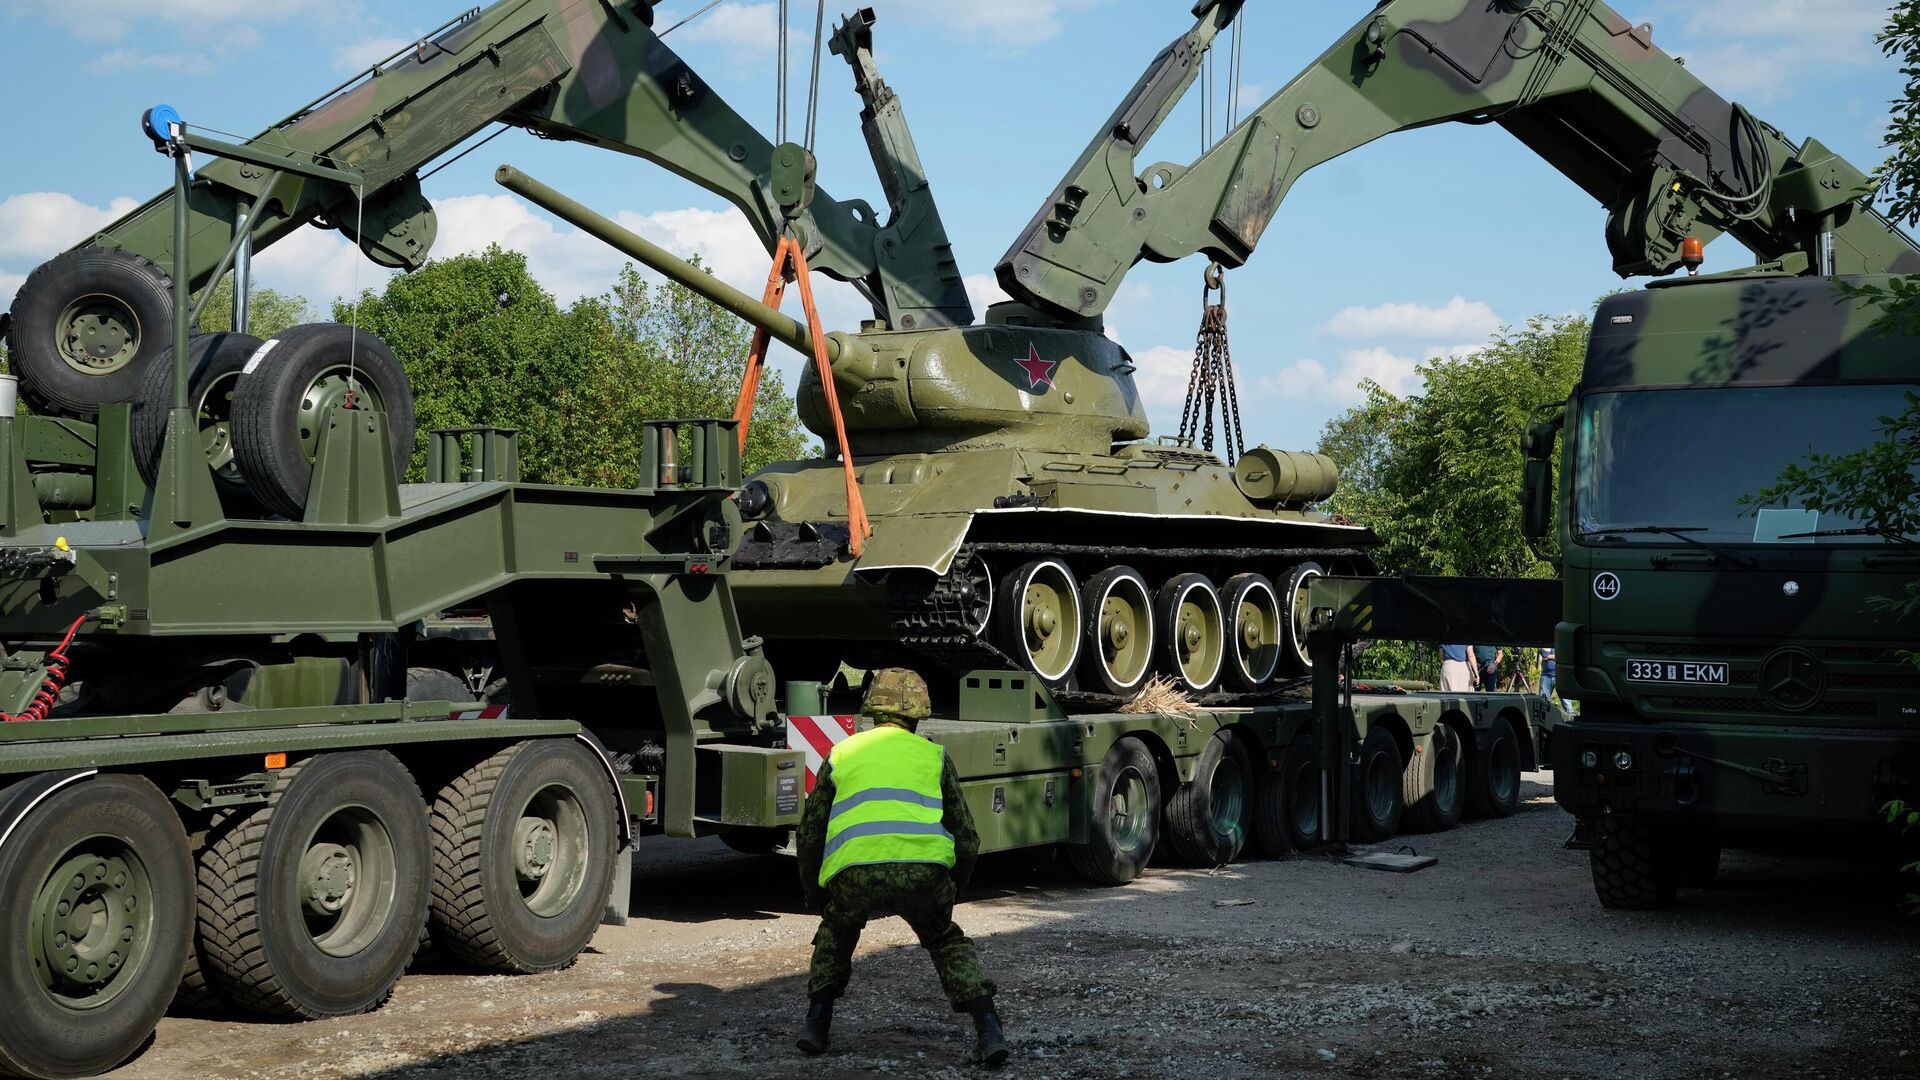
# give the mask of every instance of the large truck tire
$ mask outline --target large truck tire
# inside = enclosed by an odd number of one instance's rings
[[[236,458],[251,490],[267,510],[292,520],[303,518],[314,465],[329,409],[345,403],[350,388],[358,406],[385,411],[397,477],[405,477],[414,447],[415,411],[406,374],[387,346],[375,335],[344,324],[326,323],[295,326],[264,343],[249,362],[251,369],[241,381],[233,403],[232,420]]]
[[[264,1015],[283,1018],[325,1018],[365,1013],[383,1005],[416,953],[427,908],[428,832],[426,810],[413,777],[392,754],[371,750],[321,754],[276,773],[267,804],[227,820],[199,857],[199,953],[212,985],[238,1005]]]
[[[1679,865],[1671,846],[1646,827],[1620,824],[1613,826],[1589,852],[1591,873],[1597,898],[1604,907],[1619,910],[1656,910],[1671,906],[1679,883]]]
[[[1276,823],[1284,832],[1291,851],[1300,852],[1312,850],[1321,843],[1321,775],[1313,739],[1308,736],[1301,736],[1288,745],[1280,756],[1280,772],[1285,776],[1286,798],[1286,812]]]
[[[125,1062],[146,1043],[173,998],[192,936],[193,865],[187,839],[171,803],[146,778],[103,774],[48,791],[46,777],[25,780],[0,791],[0,827],[24,813],[0,850],[0,939],[5,951],[0,966],[0,1076],[65,1077],[96,1075]]]
[[[172,344],[173,279],[153,262],[122,250],[91,246],[60,254],[32,271],[14,298],[6,342],[13,373],[20,379],[20,396],[36,411],[92,420],[102,404],[133,401],[150,364]]]
[[[1480,745],[1468,756],[1467,789],[1467,811],[1480,818],[1504,818],[1512,815],[1517,809],[1521,782],[1521,754],[1515,731],[1505,719],[1497,719],[1490,728],[1480,734]]]
[[[520,975],[558,970],[571,965],[596,932],[610,888],[618,831],[618,806],[602,763],[578,740],[545,739],[521,742],[500,751],[458,776],[438,792],[432,808],[432,924],[436,940],[464,962],[491,971]]]
[[[1446,724],[1439,724],[1425,740],[1416,741],[1416,750],[1403,775],[1403,787],[1406,812],[1403,823],[1410,832],[1439,832],[1451,829],[1459,824],[1465,809],[1466,791],[1464,748],[1460,735]]]
[[[232,405],[245,366],[264,342],[250,335],[230,332],[198,335],[189,340],[189,399],[199,434],[199,446],[214,471],[215,486],[231,517],[258,511],[235,459],[232,431]],[[172,348],[168,346],[151,362],[132,406],[131,441],[135,465],[149,488],[157,486],[168,419],[172,404]]]
[[[1250,759],[1243,744],[1228,731],[1215,731],[1197,758],[1193,780],[1181,784],[1166,807],[1167,838],[1180,858],[1190,865],[1209,867],[1231,863],[1247,845],[1253,798],[1253,781]]]
[[[1377,726],[1370,729],[1360,747],[1350,827],[1355,839],[1363,843],[1380,843],[1398,834],[1405,809],[1403,783],[1404,762],[1397,742],[1388,729]]]
[[[1281,750],[1264,768],[1255,767],[1255,784],[1250,827],[1250,840],[1254,851],[1264,858],[1278,858],[1298,850],[1294,843],[1294,834],[1287,820],[1292,811],[1292,792],[1285,764],[1285,751]]]
[[[1161,812],[1161,790],[1158,769],[1150,752],[1137,738],[1127,737],[1116,741],[1106,754],[1093,781],[1089,810],[1088,837],[1084,842],[1066,845],[1069,864],[1082,879],[1105,885],[1123,885],[1135,879],[1149,862],[1158,841]]]

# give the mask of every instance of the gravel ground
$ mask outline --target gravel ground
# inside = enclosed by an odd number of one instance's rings
[[[1683,894],[1680,908],[1652,914],[1606,912],[1593,899],[1583,854],[1562,849],[1571,821],[1552,804],[1548,775],[1530,775],[1521,814],[1435,836],[1397,839],[1441,861],[1416,875],[1389,875],[1310,856],[1208,871],[1156,869],[1125,889],[1086,888],[1053,868],[987,867],[957,916],[980,944],[1017,1052],[1004,1075],[1029,1078],[1329,1076],[1485,1077],[1920,1076],[1920,1027],[1920,922],[1897,913],[1898,881],[1852,862],[1728,853],[1719,888]],[[639,916],[628,927],[603,929],[574,969],[535,978],[466,977],[428,958],[378,1014],[304,1025],[169,1017],[151,1049],[117,1076],[290,1078],[613,1077],[633,1074],[747,1078],[803,1069],[808,1077],[977,1075],[963,1063],[971,1025],[947,1011],[925,958],[897,919],[875,924],[862,945],[853,989],[838,1011],[831,1054],[807,1060],[794,1047],[812,931],[785,861],[736,856],[715,844],[649,840],[640,857]]]

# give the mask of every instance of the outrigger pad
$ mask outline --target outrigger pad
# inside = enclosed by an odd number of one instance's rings
[[[1398,873],[1411,873],[1436,865],[1438,861],[1438,856],[1382,852],[1375,852],[1345,859],[1343,864],[1363,868]]]

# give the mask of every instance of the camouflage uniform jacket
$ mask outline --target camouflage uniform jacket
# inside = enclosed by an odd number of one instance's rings
[[[806,800],[802,819],[795,834],[801,885],[810,899],[819,891],[818,881],[835,791],[830,762],[824,764],[816,779],[815,787]],[[963,794],[956,769],[950,757],[943,761],[941,783],[943,806],[942,825],[954,839],[956,861],[950,875],[957,888],[964,888],[970,879],[979,853],[980,842]]]

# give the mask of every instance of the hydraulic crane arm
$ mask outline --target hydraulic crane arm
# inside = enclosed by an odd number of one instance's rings
[[[424,262],[436,237],[433,210],[420,191],[417,171],[493,122],[522,127],[544,137],[583,142],[650,160],[728,200],[741,210],[770,252],[788,223],[771,181],[775,148],[678,57],[652,29],[652,0],[505,0],[453,20],[405,52],[310,104],[248,141],[249,145],[315,163],[357,169],[365,175],[364,204],[342,186],[221,160],[199,169],[192,198],[193,288],[206,285],[244,209],[255,248],[265,247],[311,221],[338,228],[383,266],[412,269]],[[865,201],[838,201],[821,190],[791,219],[812,267],[836,279],[861,282],[904,312],[920,312],[919,323],[969,322],[956,271],[950,288],[940,277],[897,270],[952,261],[916,156],[909,158],[918,183],[901,191],[888,230]],[[156,197],[86,241],[167,263],[171,248],[171,192]],[[903,138],[906,130],[895,99],[890,120]]]
[[[1683,265],[1683,241],[1732,234],[1765,262],[1793,272],[1920,272],[1920,248],[1866,203],[1872,187],[1861,172],[1813,140],[1799,146],[1705,86],[1677,60],[1653,45],[1650,27],[1635,27],[1598,0],[1386,0],[1202,157],[1186,166],[1162,161],[1140,170],[1137,156],[1198,76],[1204,51],[1240,12],[1241,0],[1200,0],[1195,27],[1161,53],[996,268],[1001,284],[1015,299],[1064,319],[1102,313],[1131,267],[1142,259],[1165,263],[1201,252],[1229,267],[1246,262],[1291,186],[1309,169],[1384,135],[1448,121],[1500,124],[1610,209],[1606,238],[1620,275],[1668,274]]]

